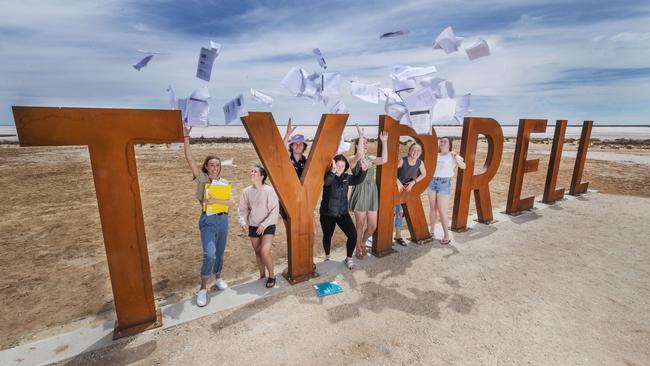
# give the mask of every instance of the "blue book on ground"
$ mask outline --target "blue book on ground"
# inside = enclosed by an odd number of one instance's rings
[[[313,285],[314,288],[316,292],[319,297],[330,295],[342,292],[343,291],[341,287],[336,281],[331,281],[333,282],[326,282]]]

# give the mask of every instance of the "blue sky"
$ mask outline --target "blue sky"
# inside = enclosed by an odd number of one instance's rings
[[[0,26],[0,124],[13,124],[11,105],[111,107],[169,109],[166,88],[171,83],[179,98],[206,84],[212,93],[210,122],[223,124],[222,105],[242,92],[247,95],[251,87],[271,95],[276,101],[270,109],[247,98],[249,111],[272,111],[278,123],[291,117],[299,124],[316,124],[329,109],[306,98],[295,98],[278,83],[292,66],[319,71],[310,49],[320,47],[331,71],[341,72],[343,81],[355,78],[366,83],[378,82],[388,88],[391,65],[438,66],[437,76],[453,81],[457,94],[472,93],[473,116],[493,117],[503,124],[516,124],[519,118],[568,119],[572,125],[591,118],[598,124],[650,124],[650,1],[607,2],[579,1],[334,1],[146,1],[108,0],[99,2],[61,0],[57,1],[3,1]],[[463,51],[448,55],[431,47],[437,34],[449,24],[468,46],[481,37],[489,42],[493,55],[470,62]],[[375,124],[384,106],[365,103],[349,95],[349,86],[344,82],[340,97],[351,111],[351,123]],[[199,49],[211,40],[223,44],[222,52],[215,63],[210,84],[195,77]],[[139,73],[130,66],[144,56],[137,49],[154,50],[167,53],[157,56]],[[397,30],[409,30],[409,36],[380,40],[379,34]]]

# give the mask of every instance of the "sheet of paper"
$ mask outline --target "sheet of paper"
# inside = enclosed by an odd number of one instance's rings
[[[181,112],[183,122],[187,123],[187,105],[188,99],[178,99],[176,104]]]
[[[456,109],[456,100],[451,98],[445,98],[441,99],[438,99],[435,104],[433,110],[432,123],[447,123],[453,121]]]
[[[346,105],[341,101],[337,101],[332,107],[330,110],[330,113],[335,114],[349,114],[349,111]]]
[[[410,117],[411,125],[415,132],[419,134],[430,134],[432,125],[431,122],[431,116],[429,111],[420,111],[416,112],[410,112],[409,117]]]
[[[490,51],[489,46],[484,39],[479,39],[476,43],[469,47],[465,49],[465,50],[470,61],[483,57],[490,56]]]
[[[455,96],[455,92],[454,87],[452,82],[447,80],[445,80],[438,83],[434,91],[436,98],[454,98]]]
[[[292,67],[282,80],[281,83],[283,86],[293,94],[297,96],[302,92],[303,88],[303,78],[300,69],[296,67]]]
[[[321,86],[320,84],[321,80],[319,73],[308,73],[305,69],[300,69],[303,80],[303,85],[304,87],[302,91],[302,96],[313,97],[317,96],[320,92]]]
[[[326,69],[327,69],[326,61],[325,60],[319,48],[314,48],[312,51],[316,58],[321,68]]]
[[[196,90],[191,94],[190,98],[192,98],[205,101],[211,98],[207,86],[204,86]]]
[[[211,78],[212,67],[217,56],[217,52],[213,49],[202,47],[200,51],[200,55],[198,61],[196,76],[198,78],[209,82]]]
[[[153,57],[153,55],[149,55],[140,60],[137,64],[133,65],[133,69],[134,68],[139,71],[140,71],[140,69],[146,66],[150,61]]]
[[[380,91],[376,86],[368,85],[360,82],[354,81],[350,81],[350,94],[366,102],[374,104],[378,104]]]
[[[227,160],[222,160],[221,164],[222,168],[224,166],[229,166],[236,167],[238,166],[234,164],[234,159],[225,159]]]
[[[256,90],[252,88],[250,88],[250,92],[253,99],[260,103],[264,104],[271,108],[273,104],[273,98]]]
[[[433,49],[442,49],[447,54],[458,51],[459,48],[464,38],[455,36],[455,35],[451,26],[446,27],[437,37]]]
[[[393,90],[398,93],[403,92],[409,92],[415,89],[416,85],[416,81],[413,79],[401,79],[394,75],[395,74],[390,74],[391,82],[392,80]]]
[[[389,32],[385,33],[380,36],[380,39],[386,38],[395,37],[401,36],[409,34],[409,31],[397,30],[399,31]]]
[[[345,142],[344,137],[341,137],[341,139],[337,150],[337,154],[342,154],[350,150],[351,144],[347,142]]]
[[[193,98],[189,98],[187,101],[186,110],[186,124],[190,126],[201,127],[207,127],[208,125],[209,104],[207,101]]]
[[[340,92],[340,74],[332,72],[326,72],[321,75],[321,95],[325,96],[339,94]]]
[[[249,115],[248,113],[243,96],[240,94],[239,96],[224,105],[223,108],[225,118],[225,122],[227,125],[238,118]]]
[[[423,88],[419,90],[404,98],[404,102],[406,106],[410,112],[423,111],[427,111],[433,108],[436,102],[436,96],[431,88]]]
[[[462,123],[464,117],[468,115],[472,112],[471,108],[471,104],[470,100],[471,94],[468,93],[456,99],[457,103],[456,104],[456,109],[455,113],[454,118],[458,123]]]
[[[397,65],[393,67],[393,73],[397,78],[402,79],[410,79],[414,78],[419,77],[437,72],[437,68],[434,66],[422,67],[414,67],[406,65]]]
[[[168,85],[167,89],[166,90],[169,94],[169,104],[172,110],[176,110],[179,109],[178,106],[176,98],[175,93],[171,85]]]

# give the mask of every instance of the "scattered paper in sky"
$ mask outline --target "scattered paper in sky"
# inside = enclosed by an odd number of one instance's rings
[[[238,118],[249,115],[244,101],[243,95],[240,95],[223,106],[224,115],[226,124],[230,124],[230,123]]]
[[[346,105],[341,101],[337,101],[332,107],[330,110],[330,113],[335,114],[349,114],[349,111]]]
[[[417,82],[413,79],[401,79],[396,76],[397,75],[391,74],[390,73],[391,82],[392,80],[393,90],[396,92],[409,92],[415,89],[416,83]]]
[[[193,98],[189,98],[187,101],[186,110],[186,124],[190,126],[201,127],[207,127],[208,123],[209,105],[207,101]]]
[[[208,89],[207,86],[203,86],[192,93],[190,97],[196,99],[207,101],[207,99],[210,99],[210,94]]]
[[[337,154],[342,154],[350,150],[351,144],[347,142],[345,142],[344,137],[341,137],[341,139],[337,150]]]
[[[252,97],[256,101],[266,105],[271,108],[273,104],[273,98],[256,90],[252,88],[251,87],[250,92]]]
[[[169,94],[169,102],[171,109],[175,110],[178,109],[178,104],[176,98],[175,93],[171,85],[168,85],[167,89],[166,90]]]
[[[451,26],[447,26],[438,36],[435,41],[433,49],[442,49],[447,54],[458,51],[459,48],[464,38],[455,36],[455,35]]]
[[[140,71],[141,68],[145,67],[149,63],[153,56],[154,55],[148,55],[139,61],[137,64],[133,65],[133,69],[134,68],[139,71]]]
[[[404,99],[405,104],[410,112],[423,111],[427,111],[433,108],[436,102],[436,98],[434,93],[431,88],[427,87],[428,88],[423,88],[415,92]]]
[[[292,67],[282,80],[281,84],[286,88],[293,94],[297,96],[302,93],[303,87],[303,77],[300,69],[296,67]]]
[[[489,46],[484,39],[480,39],[477,42],[465,50],[470,61],[483,57],[490,55],[490,51]]]
[[[409,31],[405,31],[399,30],[398,31],[390,32],[385,33],[380,36],[380,39],[394,37],[401,36],[409,34]]]
[[[432,123],[447,123],[453,121],[456,111],[456,100],[451,98],[442,98],[437,100],[433,110]]]
[[[442,81],[438,82],[435,88],[434,93],[437,99],[438,98],[454,98],[455,96],[455,92],[454,87],[452,82],[447,80],[440,80]]]
[[[393,68],[393,73],[390,75],[394,75],[400,79],[410,79],[438,72],[435,66],[421,67],[414,67],[406,65],[394,65]]]
[[[210,49],[203,47],[201,49],[197,69],[196,77],[203,80],[209,82],[211,78],[211,74],[213,65],[216,58],[219,54],[221,49],[221,45],[212,41],[210,41],[211,48]]]
[[[327,69],[326,61],[325,60],[319,48],[315,48],[312,50],[321,68],[326,69]]]
[[[151,55],[163,54],[167,54],[168,53],[164,53],[155,51],[146,50],[142,49],[137,49],[137,53],[138,52]]]

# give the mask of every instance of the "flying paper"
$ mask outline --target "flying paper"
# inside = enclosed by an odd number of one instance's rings
[[[433,108],[436,102],[436,96],[431,88],[427,87],[428,88],[423,88],[403,99],[406,106],[410,112],[421,111],[427,111]]]
[[[146,66],[149,62],[152,59],[153,55],[149,55],[140,60],[137,64],[133,65],[133,69],[134,68],[139,71],[140,71],[140,69]]]
[[[169,94],[169,102],[171,109],[175,110],[179,109],[174,90],[173,89],[171,85],[168,85],[168,87],[166,90]]]
[[[211,97],[208,90],[207,85],[196,90],[191,94],[190,98],[192,98],[206,101]]]
[[[376,86],[364,84],[356,81],[350,81],[350,94],[364,101],[369,103],[378,104],[379,100],[380,89]]]
[[[327,69],[327,66],[324,58],[319,48],[314,48],[312,51],[314,54],[319,64],[323,69]]]
[[[252,88],[251,87],[250,92],[254,100],[263,104],[267,105],[268,107],[272,107],[273,102],[273,98],[256,90]]]
[[[193,98],[189,98],[187,101],[185,114],[186,113],[185,121],[188,126],[203,127],[207,127],[208,123],[209,105],[207,101]]]
[[[409,34],[409,31],[405,31],[399,30],[400,31],[389,32],[385,33],[380,36],[380,39],[392,37],[395,37]]]
[[[435,66],[421,67],[413,67],[406,65],[397,65],[393,67],[393,75],[400,79],[410,79],[438,72]]]
[[[283,79],[282,78],[281,84],[286,88],[293,94],[297,96],[302,93],[303,87],[303,77],[300,69],[296,68],[297,67],[292,67]]]
[[[392,80],[393,90],[396,92],[409,92],[415,89],[416,84],[415,80],[411,79],[401,79],[396,76],[397,75],[391,74],[390,73],[391,82]]]
[[[478,39],[480,40],[465,50],[470,61],[474,60],[481,57],[490,56],[490,50],[488,45],[486,41],[482,39]]]
[[[236,167],[238,166],[234,164],[234,159],[228,159],[221,161],[221,166],[229,166]]]
[[[464,117],[470,114],[472,111],[470,108],[470,98],[471,94],[468,93],[456,99],[456,106],[454,118],[458,123],[461,123]]]
[[[351,144],[347,142],[345,142],[344,137],[341,137],[341,139],[337,150],[337,154],[342,154],[350,150]]]
[[[442,49],[447,54],[458,51],[459,48],[464,38],[462,37],[456,37],[451,26],[447,26],[438,36],[435,41],[433,49]]]
[[[203,47],[201,49],[197,69],[196,77],[203,80],[209,82],[211,78],[211,74],[213,65],[216,58],[219,54],[221,49],[221,45],[212,41],[210,41],[211,48],[210,49]]]
[[[335,114],[349,114],[349,111],[346,105],[341,101],[337,101],[332,107],[330,110],[330,113]]]
[[[444,123],[452,121],[454,117],[456,110],[456,100],[451,98],[444,98],[442,99],[438,99],[435,104],[433,110],[432,123]]]
[[[446,96],[448,98],[454,98],[455,94],[455,92],[453,84],[451,81],[441,80],[442,81],[438,82],[434,92],[435,95],[437,99],[443,98]],[[443,87],[444,89],[444,94],[443,91]]]
[[[411,122],[411,126],[417,134],[430,134],[431,132],[430,111],[419,111],[417,112],[410,112],[409,117]]]
[[[137,53],[138,52],[151,55],[164,54],[168,54],[166,53],[160,52],[147,50],[141,49],[137,49]]]
[[[240,95],[223,106],[223,108],[225,119],[225,123],[228,124],[240,117],[247,116],[248,112],[245,105],[243,95]]]
[[[328,95],[339,94],[340,90],[340,74],[338,73],[329,72],[321,74],[321,95],[325,96]]]

